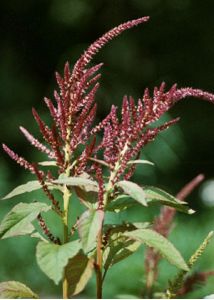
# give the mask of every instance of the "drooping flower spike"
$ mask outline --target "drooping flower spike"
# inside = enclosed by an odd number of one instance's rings
[[[169,91],[165,91],[165,83],[163,82],[159,88],[155,86],[152,97],[150,95],[149,90],[145,89],[144,96],[135,104],[134,98],[125,96],[123,100],[121,115],[121,123],[119,120],[116,113],[117,108],[113,105],[111,110],[107,117],[92,130],[92,134],[95,134],[103,130],[103,138],[99,145],[95,148],[96,157],[98,152],[103,149],[103,160],[109,164],[111,170],[113,170],[118,161],[120,160],[124,147],[127,147],[120,165],[120,169],[117,170],[117,176],[115,177],[115,181],[117,181],[123,173],[125,180],[129,179],[134,172],[135,166],[131,165],[127,166],[129,161],[138,157],[141,150],[147,143],[151,141],[157,136],[159,132],[166,129],[177,122],[180,118],[177,118],[158,127],[149,127],[156,121],[175,104],[179,101],[187,97],[191,96],[205,100],[214,103],[214,95],[210,93],[197,89],[189,88],[185,88],[177,89],[177,84],[173,85]]]
[[[146,22],[149,20],[149,16],[145,16],[147,17],[144,17],[132,20],[119,25],[119,26],[115,27],[106,33],[98,39],[92,44],[87,49],[77,62],[74,67],[72,75],[75,78],[79,79],[82,75],[83,72],[85,68],[90,62],[94,56],[98,53],[101,48],[110,41],[122,33],[122,32],[127,30],[142,23]]]

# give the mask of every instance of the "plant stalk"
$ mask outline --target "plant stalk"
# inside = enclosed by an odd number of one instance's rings
[[[102,282],[103,284],[102,275],[102,228],[98,234],[97,247],[97,255],[96,270],[96,274],[97,292],[97,299],[102,299]]]
[[[68,222],[68,218],[69,202],[71,195],[72,195],[70,190],[68,189],[66,185],[64,185],[63,192],[63,205],[64,209],[63,222],[63,244],[67,243],[69,241]],[[67,128],[69,128],[67,132],[67,139],[66,137],[67,142],[66,142],[64,150],[65,156],[65,162],[66,168],[64,173],[68,178],[70,175],[70,161],[71,157],[70,146],[70,139],[71,131],[69,127]],[[64,269],[63,281],[62,286],[63,299],[68,299],[68,281],[66,277],[66,273]]]
[[[69,201],[71,194],[71,193],[65,185],[64,187],[63,199],[64,207],[63,225],[63,244],[67,243],[68,241],[68,217]],[[68,283],[65,272],[64,270],[63,283],[63,299],[68,299]]]
[[[101,229],[97,237],[97,253],[96,270],[96,274],[97,294],[97,299],[102,299],[103,282],[106,274],[106,272],[104,272],[104,277],[102,274],[102,262],[103,258],[102,249],[102,226]],[[114,170],[111,172],[108,184],[107,185],[103,200],[104,208],[106,204],[107,204],[109,195],[110,192],[113,187],[113,181],[120,167],[121,162],[128,148],[128,146],[126,143],[123,150],[122,150],[119,158],[115,165]]]
[[[146,296],[149,298],[151,298],[152,294],[152,291],[155,277],[154,275],[154,271],[152,270],[151,269],[147,275],[146,286]]]

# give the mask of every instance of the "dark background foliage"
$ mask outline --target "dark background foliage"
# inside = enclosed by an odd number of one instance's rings
[[[98,108],[98,121],[108,113],[112,102],[120,106],[124,94],[132,95],[136,98],[141,97],[145,87],[152,88],[165,80],[168,88],[176,82],[180,86],[190,86],[214,92],[214,25],[213,14],[214,4],[212,0],[201,1],[189,0],[116,0],[109,1],[91,0],[15,0],[7,1],[1,0],[0,8],[0,140],[12,147],[20,154],[33,161],[42,158],[27,143],[19,132],[18,126],[22,125],[36,133],[37,128],[31,116],[31,106],[36,107],[47,118],[47,111],[41,99],[45,96],[52,97],[55,85],[54,70],[61,72],[67,59],[72,66],[87,46],[107,30],[129,19],[150,14],[151,18],[148,23],[125,33],[103,49],[96,57],[95,62],[104,62],[101,88],[97,96]],[[213,190],[214,164],[213,152],[214,140],[214,105],[194,99],[187,99],[174,107],[164,119],[169,119],[176,116],[182,116],[179,124],[160,135],[156,141],[146,147],[143,152],[143,157],[154,162],[156,167],[138,167],[135,178],[138,183],[157,185],[175,194],[185,183],[199,173],[205,173],[207,185],[195,191],[190,198],[192,208],[197,209],[197,213],[191,217],[179,215],[175,232],[172,237],[186,258],[196,248],[200,240],[213,226],[213,207],[204,205],[201,197],[206,186]],[[28,283],[44,295],[46,295],[50,283],[39,270],[33,257],[36,242],[30,242],[28,238],[20,238],[13,241],[0,241],[0,280],[15,279]],[[139,293],[143,284],[140,280],[143,276],[142,252],[119,266],[125,277],[119,279],[116,266],[107,280],[106,296],[112,297],[121,293],[125,278],[128,282],[125,293]],[[1,152],[0,163],[0,194],[4,194],[17,185],[25,182],[31,177]],[[15,202],[34,199],[36,195],[0,203],[0,216],[4,215]],[[204,269],[214,268],[214,264],[211,258],[212,246],[209,247],[206,258],[202,259],[200,267]],[[168,272],[176,272],[163,263],[160,282],[165,285]],[[211,279],[207,287],[192,296],[203,296],[207,293],[213,293]],[[153,212],[143,212],[143,220],[151,220]],[[51,289],[48,295],[58,296],[58,289]],[[93,291],[87,289],[85,296],[93,296]],[[138,212],[131,211],[138,219],[142,216]],[[131,217],[131,212],[125,217]]]

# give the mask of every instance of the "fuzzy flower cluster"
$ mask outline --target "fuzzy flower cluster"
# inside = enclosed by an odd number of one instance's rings
[[[54,91],[54,101],[47,98],[44,99],[46,105],[49,110],[52,121],[51,126],[48,126],[39,115],[37,111],[33,108],[32,112],[35,120],[38,125],[43,141],[42,143],[30,133],[27,129],[20,127],[21,131],[29,142],[40,151],[47,155],[51,160],[55,160],[59,173],[63,173],[71,176],[77,176],[86,171],[88,165],[93,169],[98,170],[97,162],[92,163],[91,159],[97,160],[101,159],[104,163],[112,172],[119,163],[120,167],[117,171],[116,181],[122,174],[126,180],[134,173],[134,166],[128,163],[132,159],[138,157],[142,147],[155,138],[158,133],[178,121],[178,118],[168,122],[159,127],[150,127],[150,125],[156,121],[177,102],[186,97],[192,96],[212,102],[214,102],[214,95],[197,89],[189,88],[185,88],[177,89],[175,84],[169,91],[165,91],[165,83],[161,84],[160,88],[156,87],[151,96],[148,89],[145,90],[143,97],[136,102],[132,97],[124,97],[121,114],[121,118],[117,116],[117,107],[112,106],[111,111],[102,122],[93,128],[97,105],[95,102],[95,96],[99,86],[98,81],[101,75],[98,72],[103,64],[98,64],[89,68],[88,66],[94,56],[104,45],[124,31],[142,23],[148,21],[149,17],[144,17],[124,23],[114,28],[106,33],[92,44],[82,55],[71,70],[68,63],[65,64],[64,75],[56,73],[56,77],[58,85],[58,91]],[[8,155],[20,165],[37,176],[42,185],[45,192],[52,202],[57,205],[44,183],[55,177],[49,171],[46,175],[44,171],[38,169],[38,165],[33,164],[17,154],[3,143],[3,148]],[[98,144],[96,142],[96,135],[103,131],[102,141]],[[82,152],[77,158],[76,151],[80,145],[84,145]],[[97,177],[100,178],[101,172],[99,169]],[[101,178],[99,180],[101,186]]]
[[[120,175],[124,174],[124,179],[128,180],[134,172],[135,165],[129,164],[130,160],[138,158],[141,150],[144,146],[155,138],[159,132],[166,129],[170,126],[177,122],[179,118],[170,121],[158,127],[151,127],[155,121],[159,120],[162,115],[166,112],[177,102],[189,96],[192,96],[213,102],[214,102],[214,95],[197,89],[188,88],[178,89],[176,85],[173,85],[169,91],[165,91],[165,83],[162,83],[160,87],[161,88],[155,87],[152,95],[150,95],[149,90],[146,88],[142,99],[138,99],[137,104],[133,98],[125,96],[123,100],[121,115],[121,122],[117,115],[117,108],[113,105],[109,114],[105,119],[92,130],[93,135],[102,130],[103,130],[103,138],[100,144],[96,147],[94,152],[103,151],[103,160],[108,163],[111,170],[114,170],[116,164],[121,160],[120,168],[115,179],[115,180],[119,179]]]
[[[87,49],[74,66],[73,71],[71,71],[68,62],[65,65],[63,78],[56,72],[56,77],[60,92],[54,91],[54,102],[47,98],[44,99],[52,118],[52,126],[50,127],[42,120],[35,109],[31,110],[37,123],[44,142],[39,141],[26,129],[20,126],[20,129],[29,142],[40,151],[44,153],[51,159],[55,159],[61,173],[67,168],[68,161],[64,158],[69,154],[70,158],[80,144],[85,144],[88,140],[91,134],[91,129],[96,113],[96,103],[94,103],[95,94],[99,86],[98,80],[100,76],[97,72],[103,64],[99,64],[90,68],[86,68],[93,57],[106,43],[124,31],[139,24],[148,21],[148,16],[131,21],[125,23],[109,31],[96,41]],[[7,146],[3,143],[3,148],[9,156],[19,164],[33,173],[35,173],[35,167],[25,159],[15,153]],[[77,164],[78,173],[80,173],[85,164],[83,154]],[[83,152],[88,156],[90,153],[90,147]]]

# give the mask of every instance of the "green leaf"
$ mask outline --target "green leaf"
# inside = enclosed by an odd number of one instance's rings
[[[135,222],[131,224],[137,229],[147,229],[145,228],[151,227],[151,223],[147,222]]]
[[[78,221],[77,226],[80,238],[84,252],[87,253],[94,249],[96,245],[97,236],[102,226],[103,221],[104,217],[104,212],[100,210],[88,210],[83,213]]]
[[[141,204],[145,206],[147,206],[147,203],[145,199],[145,195],[144,191],[140,186],[133,182],[124,180],[125,181],[121,181],[116,184],[118,187],[122,188],[124,192]]]
[[[177,210],[190,214],[194,213],[194,211],[188,207],[186,202],[181,201],[177,199],[173,196],[166,192],[156,187],[151,186],[149,187],[144,187],[144,190],[146,197],[148,203],[157,202],[161,203],[161,204],[176,208]]]
[[[130,164],[145,164],[154,165],[154,163],[150,161],[146,160],[142,160],[138,159],[139,160],[132,160],[127,163]]]
[[[44,161],[42,162],[37,163],[42,166],[57,166],[56,161]]]
[[[74,257],[79,251],[81,247],[79,240],[76,240],[71,242],[61,245],[40,241],[37,246],[36,250],[36,254],[37,262],[42,271],[51,279],[56,283],[54,284],[58,284],[62,278],[63,277],[64,269],[67,265],[70,258]]]
[[[81,187],[82,186],[88,189],[86,190],[88,191],[98,191],[98,186],[96,182],[91,180],[91,179],[86,178],[82,177],[64,177],[53,181],[53,183],[61,184],[71,186],[77,186]]]
[[[36,238],[42,241],[47,242],[48,240],[43,237],[39,232],[33,232],[31,235],[32,238]]]
[[[104,267],[106,270],[110,267],[117,263],[126,258],[132,254],[138,249],[141,244],[140,242],[131,240],[118,240],[115,244],[110,246],[106,247],[104,253],[103,252]]]
[[[21,282],[13,281],[8,281],[6,282],[1,282],[0,285],[0,298],[3,299],[37,299],[39,298],[32,290],[22,283]]]
[[[80,252],[77,255],[70,259],[65,271],[66,273],[66,277],[68,281],[69,289],[69,295],[70,297],[75,295],[81,292],[85,287],[92,275],[92,272],[94,268],[94,263],[93,259],[89,259],[87,256]]]
[[[32,225],[32,221],[35,220],[39,213],[44,212],[45,212],[51,209],[51,207],[44,203],[36,202],[34,203],[20,203],[17,205],[5,216],[0,225],[0,238],[3,238],[2,239],[11,237],[16,236],[24,235],[32,233],[34,230],[34,226]]]
[[[116,294],[116,299],[140,299],[134,295],[128,294],[118,294],[117,296]]]
[[[41,188],[41,183],[40,185],[39,181],[35,180],[34,181],[30,181],[25,184],[19,186],[14,189],[8,194],[1,200],[5,200],[13,197],[27,192],[31,192],[35,190],[37,190]]]
[[[105,236],[104,240],[107,240],[107,243],[104,249],[103,254],[103,262],[105,270],[108,270],[108,268],[124,259],[132,254],[138,249],[141,244],[139,241],[131,240],[123,235],[125,234],[123,233],[136,229],[136,225],[142,227],[143,225],[143,228],[148,227],[148,223],[138,223],[134,224],[130,223],[123,223],[125,224],[117,225],[105,225],[104,229],[105,231]]]
[[[118,197],[114,199],[109,202],[106,208],[106,210],[110,211],[119,212],[124,210],[135,205],[136,205],[136,201],[135,201],[132,199],[127,195],[119,195]]]
[[[125,222],[121,224],[105,224],[104,227],[104,234],[107,235],[109,241],[110,238],[110,242],[116,240],[120,237],[120,238],[124,239],[124,235],[120,235],[125,232],[132,231],[136,229],[142,229],[149,228],[151,225],[151,223],[147,222],[135,222],[133,223],[129,222]]]
[[[150,229],[137,229],[137,230],[125,233],[124,234],[125,236],[138,241],[150,247],[154,248],[173,265],[174,265],[180,269],[187,271],[189,270],[189,269],[183,258],[179,252],[174,246],[171,242],[157,232]]]

